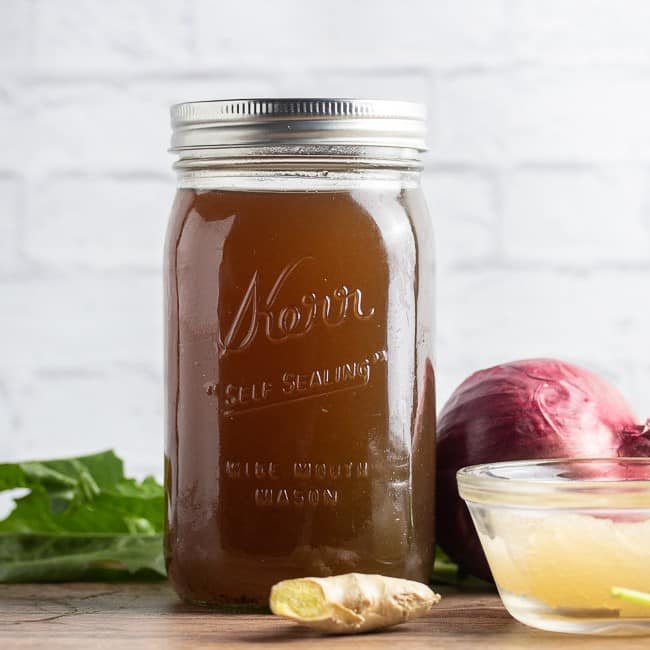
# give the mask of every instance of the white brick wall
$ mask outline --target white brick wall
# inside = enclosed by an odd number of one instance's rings
[[[171,177],[141,173],[129,173],[106,175],[95,175],[77,172],[49,175],[29,198],[25,215],[25,255],[36,263],[65,270],[75,267],[106,269],[158,269],[162,261],[165,224],[175,189]]]
[[[649,173],[641,169],[613,167],[596,168],[555,164],[519,168],[509,175],[504,191],[503,217],[504,241],[504,255],[507,260],[518,263],[553,263],[591,267],[603,262],[642,263],[648,261],[648,230],[642,216],[648,188]]]
[[[20,199],[20,181],[13,173],[0,177],[0,276],[15,271],[19,262],[20,228],[19,215],[21,210]]]
[[[0,4],[0,460],[81,452],[113,446],[127,456],[132,471],[160,473],[162,439],[160,258],[163,232],[173,191],[167,107],[182,99],[256,95],[352,95],[405,98],[428,102],[431,151],[426,155],[425,189],[437,230],[439,254],[438,329],[440,403],[460,380],[477,367],[524,356],[555,355],[591,366],[620,385],[642,415],[650,415],[650,120],[650,4],[644,0],[493,0],[330,1],[327,5],[294,0],[236,2],[131,0],[6,0]]]

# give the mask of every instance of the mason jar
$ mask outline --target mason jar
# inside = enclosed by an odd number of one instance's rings
[[[424,149],[424,107],[406,102],[345,99],[252,99],[184,103],[172,107],[172,151],[177,154],[178,189],[168,226],[165,261],[166,389],[166,559],[170,580],[183,600],[206,604],[267,603],[270,587],[279,580],[303,576],[324,576],[355,571],[428,581],[434,553],[435,390],[433,353],[434,254],[430,222],[420,186],[421,153]]]

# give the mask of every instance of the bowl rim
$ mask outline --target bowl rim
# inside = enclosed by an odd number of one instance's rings
[[[637,508],[645,509],[650,508],[650,457],[569,458],[533,459],[487,463],[462,467],[456,474],[459,494],[466,501],[489,503],[493,505],[524,505],[538,507]],[[575,464],[589,466],[600,463],[634,465],[649,467],[648,479],[606,479],[602,480],[553,477],[510,477],[496,475],[494,471],[515,470],[532,467]]]

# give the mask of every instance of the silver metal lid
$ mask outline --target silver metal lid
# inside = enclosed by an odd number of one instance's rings
[[[171,150],[185,157],[193,150],[212,149],[212,155],[219,156],[219,150],[228,150],[232,156],[233,148],[294,147],[308,145],[325,145],[333,147],[372,147],[410,149],[416,154],[425,150],[425,109],[423,105],[404,101],[325,98],[258,98],[192,102],[177,104],[170,109],[173,130]]]

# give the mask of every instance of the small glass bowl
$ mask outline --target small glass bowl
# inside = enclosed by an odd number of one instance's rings
[[[650,458],[619,458],[615,459],[563,459],[493,463],[463,468],[457,474],[460,495],[468,506],[504,605],[514,618],[532,627],[561,632],[615,635],[650,634],[650,606],[639,601],[643,598],[634,592],[650,593]]]

